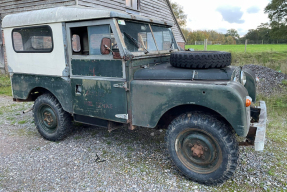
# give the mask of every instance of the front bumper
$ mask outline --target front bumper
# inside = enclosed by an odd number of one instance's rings
[[[256,151],[263,151],[264,147],[265,138],[266,134],[266,128],[267,114],[267,110],[266,105],[264,101],[260,101],[260,106],[258,107],[262,110],[260,110],[259,121],[255,123],[252,123],[251,126],[256,127],[257,127],[254,144],[255,150]]]
[[[259,107],[252,108],[251,116],[252,118],[249,130],[249,132],[246,138],[247,138],[245,142],[242,142],[239,144],[245,146],[254,145],[255,151],[263,151],[266,133],[267,112],[267,110],[266,105],[264,101],[260,101],[260,103]]]

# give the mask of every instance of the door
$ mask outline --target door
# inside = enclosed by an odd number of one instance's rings
[[[92,117],[119,122],[127,122],[127,100],[126,91],[123,87],[126,81],[124,62],[120,59],[114,59],[112,52],[104,54],[102,53],[101,48],[102,39],[107,38],[111,39],[111,48],[114,53],[119,51],[117,44],[118,40],[115,36],[111,27],[112,23],[107,21],[106,23],[102,21],[100,22],[95,21],[79,23],[73,23],[67,24],[67,31],[70,49],[70,69],[73,100],[73,110],[74,114]]]

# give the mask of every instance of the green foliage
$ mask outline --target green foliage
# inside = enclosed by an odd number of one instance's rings
[[[263,40],[264,43],[273,43],[279,40],[281,40],[279,42],[287,43],[287,32],[286,34],[287,27],[285,24],[272,21],[274,22],[268,23],[263,23],[256,28],[258,29],[252,29],[248,30],[248,32],[244,37],[240,39],[241,41],[247,39],[253,41],[259,41]]]
[[[177,20],[180,27],[183,28],[186,26],[186,22],[187,16],[184,12],[183,9],[183,7],[175,2],[171,2],[171,6]]]
[[[185,35],[187,42],[187,44],[194,44],[196,40],[197,41],[203,41],[204,39],[208,39],[208,41],[219,42],[221,43],[219,44],[236,44],[235,38],[229,35],[227,36],[221,33],[219,33],[213,30],[204,30],[190,31],[185,29],[184,31],[183,29],[183,34]]]
[[[280,39],[287,39],[287,32],[286,34],[287,28],[287,1],[285,0],[273,0],[266,6],[265,11],[265,13],[268,13],[268,16],[271,22],[270,27],[271,25],[271,35],[273,38]]]
[[[249,29],[248,32],[244,37],[244,39],[252,40],[256,40],[254,41],[258,40],[262,40],[262,38],[261,38],[257,29]]]
[[[239,35],[236,29],[230,29],[228,30],[227,31],[226,36],[230,36],[234,38],[235,39],[239,39]]]
[[[24,124],[28,122],[25,120],[21,120],[23,121],[19,121],[18,124]]]
[[[269,122],[267,132],[268,137],[274,141],[278,143],[287,143],[287,123],[286,119],[287,103],[287,91],[285,94],[277,95],[273,95],[272,97],[268,97],[260,95],[258,96],[258,100],[263,100],[265,101],[267,106],[268,122]]]
[[[0,95],[3,95],[12,96],[12,92],[11,87],[10,78],[6,75],[1,75],[0,73]]]
[[[245,45],[208,45],[206,50],[217,51],[224,51],[231,52],[232,56],[232,64],[235,65],[256,64],[261,65],[268,67],[277,71],[280,71],[287,74],[287,67],[286,63],[287,59],[287,45],[248,45],[247,47],[247,51],[245,54]],[[186,45],[185,49],[192,48],[196,50],[204,50],[204,46],[202,45]]]
[[[260,52],[274,52],[284,53],[285,58],[286,60],[287,49],[287,45],[283,44],[263,44],[265,45],[259,44],[256,45],[252,44],[248,44],[247,48],[247,52],[251,53]],[[207,48],[209,50],[223,51],[236,52],[244,52],[245,50],[245,45],[208,45]],[[193,48],[197,50],[204,50],[204,46],[202,45],[186,45],[185,49],[192,48]]]
[[[286,15],[287,17],[287,4],[286,0],[273,0],[266,6],[265,11],[265,13],[268,13],[268,16],[271,21],[275,21],[273,20],[280,22],[280,21],[285,22],[287,20]]]

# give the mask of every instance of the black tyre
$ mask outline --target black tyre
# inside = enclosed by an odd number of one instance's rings
[[[229,179],[233,174],[237,166],[238,156],[238,145],[235,136],[229,128],[222,122],[210,115],[207,115],[200,112],[191,112],[182,115],[173,120],[169,126],[166,137],[167,147],[170,156],[172,160],[181,173],[192,180],[205,185],[215,185],[220,184]]]
[[[170,62],[172,66],[180,68],[192,68],[196,69],[209,68],[222,68],[231,65],[231,53],[226,52],[212,51],[180,51],[176,52],[172,52],[170,56]]]
[[[34,116],[34,121],[37,128],[40,134],[46,139],[52,141],[58,141],[64,139],[69,133],[72,129],[72,118],[70,114],[66,112],[62,109],[61,105],[55,97],[50,94],[46,94],[39,96],[35,101],[33,110]]]

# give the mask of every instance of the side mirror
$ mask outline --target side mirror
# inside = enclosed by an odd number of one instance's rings
[[[109,38],[103,38],[101,44],[101,54],[104,55],[110,54],[111,50],[110,48],[111,46],[111,39]]]

